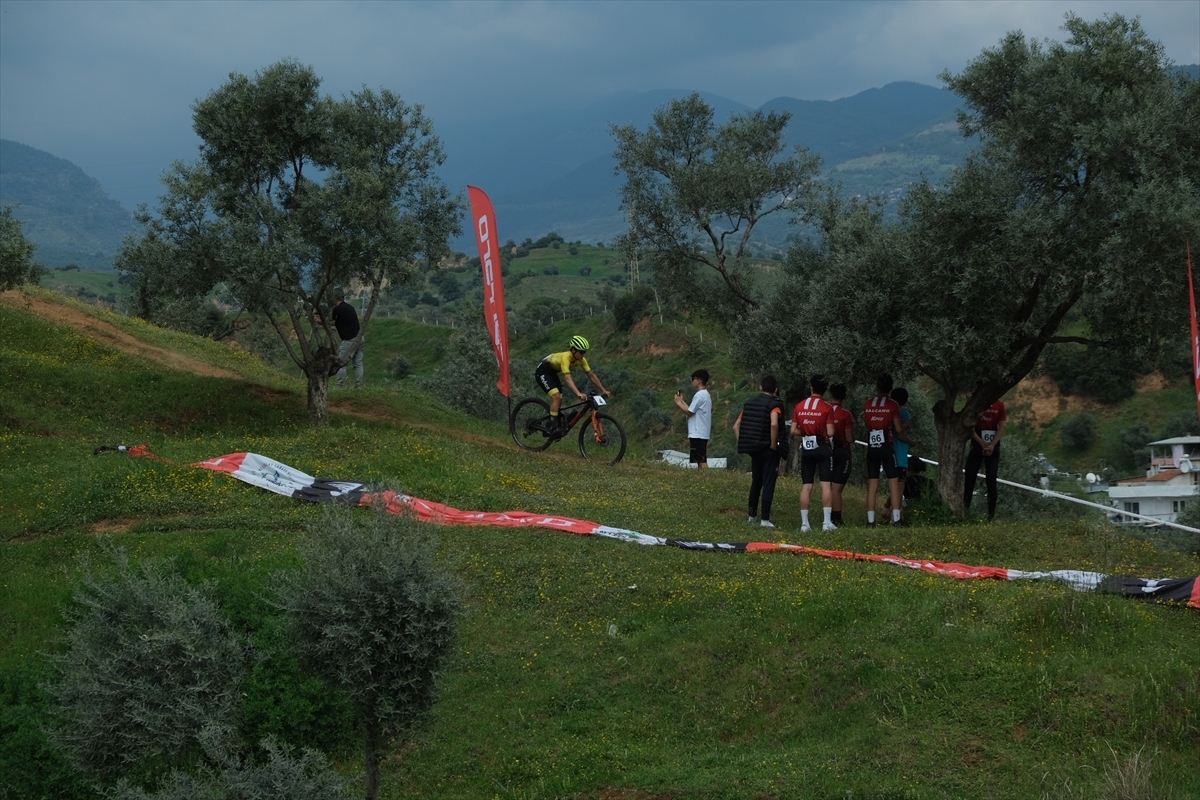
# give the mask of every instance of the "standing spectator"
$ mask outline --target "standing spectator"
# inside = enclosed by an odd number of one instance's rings
[[[900,493],[894,497],[889,496],[890,504],[894,506],[898,501],[900,509],[904,507],[903,499],[908,496],[905,491],[909,465],[909,456],[910,446],[918,444],[918,440],[911,438],[908,434],[908,423],[911,418],[911,413],[906,405],[910,395],[905,387],[896,387],[889,396],[900,406],[899,419],[899,425],[895,433],[894,447],[899,475],[899,483]]]
[[[707,447],[711,436],[712,414],[712,401],[707,386],[711,377],[706,369],[699,369],[691,374],[692,387],[696,390],[690,404],[684,403],[682,391],[676,391],[675,403],[684,413],[688,421],[689,455],[690,463],[697,464],[698,468],[708,468],[707,457]]]
[[[889,395],[893,387],[893,378],[885,372],[877,378],[876,395],[864,403],[864,419],[867,429],[867,446],[866,469],[868,481],[867,512],[868,526],[874,526],[876,503],[879,484],[879,473],[882,469],[888,481],[890,497],[900,498],[899,473],[893,443],[900,421],[900,407]],[[901,511],[898,503],[891,511],[893,524],[900,524]]]
[[[964,510],[969,510],[980,465],[985,467],[985,474],[989,521],[994,519],[997,502],[998,487],[997,482],[1001,440],[1005,432],[1007,416],[1004,403],[998,400],[980,415],[972,432],[972,439],[966,461],[964,481]]]
[[[332,310],[331,317],[341,341],[339,356],[345,363],[349,363],[351,353],[355,372],[355,389],[361,388],[363,380],[363,341],[358,340],[360,326],[357,314],[353,306],[345,302],[344,290],[338,289],[334,293],[335,304]],[[345,365],[338,370],[336,384],[339,388],[343,387],[347,376],[347,369]]]
[[[749,521],[753,523],[758,512],[760,496],[762,508],[761,527],[775,528],[770,519],[773,496],[779,465],[779,441],[783,408],[778,396],[778,385],[775,376],[768,374],[761,381],[759,394],[747,400],[733,428],[738,442],[738,452],[751,455],[752,479],[749,497]]]
[[[802,486],[800,501],[802,525],[801,532],[810,532],[809,514],[814,478],[820,480],[823,511],[823,530],[835,530],[832,520],[832,441],[835,429],[832,419],[833,407],[823,398],[829,384],[823,375],[815,375],[810,379],[811,395],[795,406],[792,417],[791,436],[799,440],[801,451],[800,459]]]
[[[852,464],[851,446],[854,441],[854,415],[844,406],[847,390],[846,385],[838,383],[831,386],[829,390],[832,401],[834,433],[832,448],[832,472],[831,479],[832,509],[831,518],[834,525],[839,526],[843,524],[843,496],[844,488],[850,477]]]

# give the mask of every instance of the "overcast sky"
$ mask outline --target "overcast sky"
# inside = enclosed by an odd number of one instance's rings
[[[1200,63],[1200,0],[880,0],[783,2],[633,2],[576,0],[569,2],[145,2],[0,0],[0,138],[12,139],[75,162],[129,208],[159,196],[152,176],[174,160],[195,158],[197,141],[191,131],[190,105],[222,84],[230,72],[250,74],[286,56],[314,66],[326,92],[337,95],[365,86],[391,88],[410,102],[423,104],[435,122],[486,121],[489,113],[557,103],[583,104],[623,91],[681,89],[711,92],[754,107],[780,95],[809,100],[841,98],[900,79],[935,85],[942,69],[956,71],[1011,30],[1020,30],[1030,37],[1061,40],[1063,15],[1070,11],[1090,20],[1112,12],[1137,17],[1177,64]]]

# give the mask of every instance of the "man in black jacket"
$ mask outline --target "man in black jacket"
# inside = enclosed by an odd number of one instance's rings
[[[775,528],[770,518],[773,495],[779,467],[779,444],[781,437],[783,406],[778,397],[778,385],[775,377],[769,374],[764,376],[760,385],[760,394],[748,399],[733,428],[738,441],[738,452],[750,454],[752,466],[752,480],[749,497],[749,521],[753,523],[758,512],[760,494],[762,506],[761,527]]]
[[[355,381],[354,385],[356,389],[361,388],[363,380],[363,350],[362,343],[356,341],[361,327],[354,306],[345,302],[344,290],[339,289],[334,292],[335,304],[330,315],[341,340],[339,358],[347,358],[353,349],[352,361],[354,366]],[[343,387],[347,376],[347,370],[344,365],[337,373],[336,386]]]

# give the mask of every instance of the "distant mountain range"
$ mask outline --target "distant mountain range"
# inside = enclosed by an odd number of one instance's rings
[[[448,155],[443,174],[451,186],[476,185],[486,190],[495,204],[501,236],[506,239],[537,238],[552,229],[570,240],[598,241],[610,239],[626,228],[617,197],[622,178],[616,174],[610,125],[632,124],[645,129],[655,109],[690,92],[666,90],[622,97],[569,114],[550,109],[539,118],[493,120],[487,127],[490,143],[466,148],[467,133],[452,126],[439,127]],[[967,148],[954,121],[959,98],[948,91],[915,83],[899,82],[834,101],[806,101],[780,97],[761,106],[762,111],[789,111],[788,144],[807,147],[854,193],[894,194],[923,174],[938,178],[960,161]],[[722,97],[700,93],[720,121],[753,109]],[[788,231],[780,224],[763,230],[764,240],[779,245]],[[472,131],[478,143],[480,127]]]
[[[622,180],[614,172],[612,125],[649,126],[655,108],[691,93],[684,89],[618,95],[601,103],[581,106],[554,99],[537,114],[455,122],[434,121],[448,158],[440,174],[452,189],[464,191],[467,184],[483,187],[495,204],[501,237],[518,241],[556,231],[568,240],[607,241],[626,229],[617,194]],[[825,169],[851,194],[871,193],[894,199],[923,175],[938,181],[959,163],[970,147],[954,121],[959,98],[946,90],[910,82],[898,82],[833,101],[805,101],[781,96],[763,105],[761,110],[790,112],[787,143],[803,146],[822,158]],[[124,236],[135,228],[131,214],[106,195],[100,184],[70,162],[17,142],[0,139],[0,205],[15,204],[26,234],[38,247],[35,257],[49,267],[73,263],[85,268],[109,268]],[[721,121],[753,109],[726,98],[700,93]],[[789,231],[781,222],[762,227],[759,241],[774,247],[782,244]],[[474,244],[464,236],[454,243],[457,249],[473,253]],[[1200,66],[1181,67],[1195,78]]]
[[[70,162],[29,146],[10,140],[0,140],[0,206],[16,205],[15,215],[21,222],[24,235],[36,245],[35,260],[44,266],[59,267],[74,264],[85,269],[111,269],[113,257],[125,236],[136,228],[131,213],[106,194],[101,184]]]

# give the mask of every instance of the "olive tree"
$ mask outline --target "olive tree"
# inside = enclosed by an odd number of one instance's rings
[[[425,718],[435,699],[436,689],[454,644],[463,607],[461,584],[455,577],[436,568],[432,543],[423,537],[416,521],[379,511],[360,521],[348,512],[330,513],[312,527],[301,548],[306,564],[300,572],[279,574],[278,604],[289,616],[303,661],[334,688],[347,694],[364,733],[367,800],[378,798],[381,763],[388,743],[413,729]]]
[[[46,687],[56,702],[51,737],[78,767],[92,774],[108,777],[165,767],[188,767],[209,747],[232,743],[240,701],[239,685],[248,670],[251,652],[246,640],[232,630],[216,601],[211,586],[192,587],[165,561],[146,560],[134,569],[123,552],[116,552],[116,574],[100,573],[87,564],[71,603],[66,608],[65,650],[54,656],[55,675]]]
[[[1163,338],[1184,331],[1187,313],[1185,241],[1200,231],[1200,83],[1175,71],[1137,23],[1115,15],[1091,23],[1068,14],[1066,42],[1035,42],[1014,32],[970,63],[961,74],[941,77],[965,102],[959,120],[964,135],[979,137],[979,145],[943,186],[913,186],[894,222],[886,222],[865,206],[847,203],[823,216],[822,236],[798,245],[789,256],[788,276],[770,310],[778,313],[789,298],[794,312],[781,323],[760,313],[743,332],[742,341],[761,341],[772,323],[779,329],[770,344],[781,358],[802,359],[831,373],[868,377],[879,370],[920,374],[938,388],[933,414],[938,434],[939,492],[952,509],[961,512],[964,449],[978,415],[1028,375],[1048,346],[1072,342],[1121,351],[1128,357],[1150,353]]]
[[[445,156],[422,107],[407,105],[392,91],[363,89],[339,100],[319,94],[320,80],[310,68],[286,59],[249,77],[234,72],[223,86],[194,104],[194,128],[202,142],[198,161],[175,164],[164,178],[166,190],[153,215],[143,208],[138,217],[146,232],[127,241],[115,263],[133,286],[135,307],[144,317],[173,303],[202,297],[220,285],[244,310],[263,315],[273,326],[291,358],[308,380],[308,413],[314,425],[326,422],[328,378],[345,364],[330,314],[336,288],[362,287],[370,294],[361,320],[360,341],[365,334],[382,288],[413,281],[422,260],[433,264],[449,252],[448,239],[460,232],[461,200],[451,194],[434,172]]]
[[[816,183],[820,160],[800,147],[787,154],[783,136],[791,114],[759,111],[733,117],[721,126],[714,122],[714,110],[695,93],[687,98],[672,101],[655,111],[652,124],[643,132],[634,126],[612,126],[616,144],[617,171],[624,174],[621,204],[629,218],[626,246],[632,244],[653,254],[656,278],[685,303],[726,323],[757,307],[760,301],[749,269],[750,245],[757,226],[771,215],[796,215]]]
[[[42,270],[33,262],[34,245],[24,236],[20,223],[14,216],[12,206],[6,206],[0,210],[0,291],[14,289],[30,281],[36,281]]]

